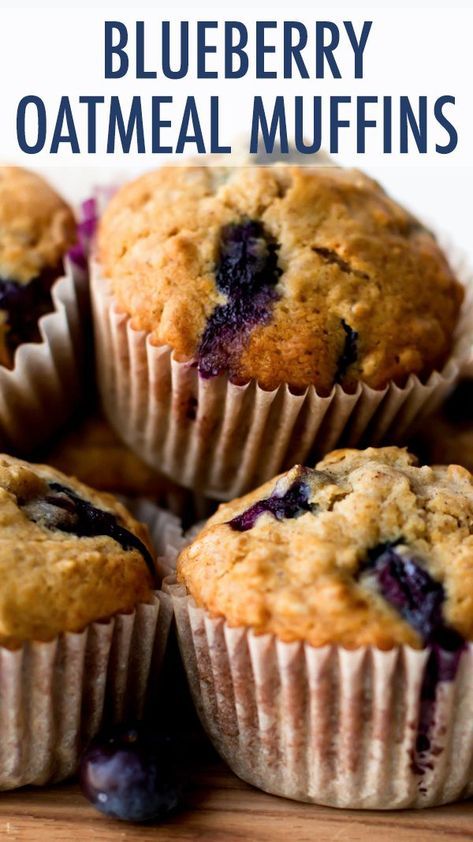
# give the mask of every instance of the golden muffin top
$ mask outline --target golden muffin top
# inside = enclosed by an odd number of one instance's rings
[[[26,640],[48,640],[64,631],[79,631],[92,621],[108,617],[118,612],[132,610],[137,603],[150,601],[154,576],[154,563],[146,528],[133,519],[124,507],[112,496],[98,493],[49,466],[34,465],[2,454],[0,458],[0,645],[13,648]]]
[[[37,174],[19,167],[3,166],[0,170],[0,279],[26,283],[39,275],[45,268],[56,269],[66,252],[76,239],[76,223],[71,209],[46,181]]]
[[[132,317],[134,327],[150,332],[152,343],[170,345],[178,358],[196,361],[203,378],[225,373],[237,384],[255,378],[266,390],[287,382],[295,391],[314,384],[320,394],[328,394],[337,382],[351,392],[359,381],[379,390],[392,380],[402,385],[411,372],[424,378],[443,365],[449,353],[464,291],[431,233],[386,194],[378,184],[359,171],[332,167],[302,167],[277,164],[264,167],[167,167],[144,175],[118,191],[103,216],[98,233],[98,257],[102,273],[111,283],[118,306]]]
[[[447,467],[419,467],[414,457],[400,448],[333,451],[313,469],[298,466],[237,501],[223,504],[178,560],[178,579],[185,584],[195,601],[214,616],[223,616],[230,625],[251,627],[258,633],[273,633],[283,641],[305,641],[315,646],[339,644],[349,648],[370,644],[385,649],[401,643],[418,647],[436,643],[450,650],[473,638],[473,476],[465,469],[454,465]]]

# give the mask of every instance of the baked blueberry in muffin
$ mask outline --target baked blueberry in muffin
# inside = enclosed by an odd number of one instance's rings
[[[439,467],[418,466],[414,457],[398,447],[333,451],[315,469],[298,466],[243,498],[222,505],[190,547],[180,556],[178,572],[195,599],[213,613],[223,613],[231,624],[253,626],[258,632],[271,631],[285,640],[302,639],[316,646],[334,643],[346,646],[375,645],[383,649],[404,643],[419,647],[429,644],[452,646],[460,639],[473,638],[473,575],[468,567],[473,548],[470,532],[473,515],[473,479],[461,466]]]
[[[166,168],[147,174],[120,189],[109,204],[99,227],[98,255],[101,271],[109,281],[120,309],[131,316],[133,326],[148,333],[153,344],[170,346],[179,360],[193,360],[203,378],[224,374],[239,385],[255,378],[266,390],[288,383],[295,392],[314,385],[321,396],[329,394],[335,383],[352,392],[360,381],[378,390],[392,381],[403,386],[410,373],[426,379],[434,369],[441,369],[449,354],[464,292],[432,234],[383,192],[382,187],[358,171],[329,167],[307,168],[277,165],[262,167],[192,167]]]
[[[15,351],[21,343],[41,341],[38,322],[41,317],[54,309],[51,293],[52,284],[64,271],[63,258],[76,239],[76,227],[72,211],[47,183],[36,174],[17,167],[0,167],[0,364],[13,368]]]
[[[438,684],[454,680],[468,641],[473,640],[473,476],[460,466],[440,467],[418,466],[414,457],[399,448],[333,451],[314,469],[299,466],[239,500],[222,505],[191,545],[179,555],[177,575],[197,604],[213,617],[224,617],[229,626],[248,627],[258,634],[271,633],[284,642],[302,641],[317,647],[335,644],[352,650],[364,645],[386,650],[405,643],[415,649],[427,647],[429,653],[420,691],[420,711],[415,748],[411,761],[414,774],[423,774],[434,746],[430,746]]]
[[[0,645],[14,648],[26,640],[48,640],[65,631],[79,631],[93,621],[131,610],[139,603],[151,601],[154,580],[154,559],[146,529],[131,517],[124,507],[112,496],[98,493],[50,467],[30,464],[8,456],[0,456]]]
[[[282,272],[277,263],[277,246],[265,232],[262,225],[256,221],[247,220],[226,227],[221,231],[220,251],[215,273],[217,289],[226,296],[226,303],[217,306],[208,320],[198,351],[198,371],[205,377],[226,373],[241,353],[253,327],[271,321],[271,304],[277,299],[276,285]]]

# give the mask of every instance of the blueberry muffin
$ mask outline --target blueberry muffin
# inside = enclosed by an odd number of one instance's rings
[[[145,527],[135,521],[122,505],[112,496],[98,493],[50,467],[30,464],[7,456],[0,456],[0,565],[1,575],[0,598],[0,646],[14,648],[29,640],[47,641],[64,632],[78,632],[92,622],[122,612],[131,612],[137,604],[151,601],[154,582],[154,559]]]
[[[171,615],[155,586],[155,557],[146,528],[135,520],[113,496],[98,492],[48,466],[32,464],[4,455],[0,457],[0,681],[3,695],[0,707],[0,790],[63,780],[76,772],[82,750],[104,724],[143,717],[146,704],[155,704],[156,679],[165,649]]]
[[[254,379],[267,391],[285,382],[295,391],[314,385],[319,395],[328,395],[336,383],[353,392],[360,381],[377,390],[392,382],[403,385],[412,372],[423,379],[443,366],[449,354],[464,292],[432,234],[383,192],[380,186],[361,172],[332,167],[306,168],[275,165],[267,167],[208,168],[204,167],[165,168],[147,174],[119,190],[109,204],[99,227],[98,257],[103,275],[110,280],[118,307],[132,318],[133,326],[148,333],[152,344],[170,346],[178,359],[195,361],[202,379],[224,374],[237,385]]]
[[[470,533],[473,516],[473,478],[462,467],[418,467],[413,456],[396,447],[360,451],[334,451],[313,469],[299,466],[242,499],[221,506],[192,545],[179,558],[178,575],[198,604],[203,605],[212,615],[223,615],[231,625],[251,626],[258,633],[271,632],[284,641],[303,640],[314,646],[337,644],[352,648],[367,645],[389,648],[402,643],[418,648],[432,642],[473,640],[473,542]]]
[[[156,473],[123,443],[99,412],[83,417],[54,442],[53,446],[45,451],[44,461],[67,474],[77,477],[80,481],[98,490],[135,497],[142,496],[157,499],[173,488],[172,484],[165,478]]]
[[[15,351],[21,343],[40,341],[41,337],[38,325],[39,318],[54,309],[50,288],[64,270],[63,257],[76,240],[76,226],[72,210],[40,176],[18,167],[0,167],[0,365],[12,368],[14,364]]]
[[[270,792],[330,806],[379,809],[430,806],[470,795],[473,791],[471,721],[473,698],[472,656],[473,624],[473,477],[464,467],[420,467],[413,456],[400,448],[334,451],[314,468],[297,466],[243,498],[223,505],[177,560],[177,584],[171,584],[181,650],[197,710],[217,748],[240,777]]]

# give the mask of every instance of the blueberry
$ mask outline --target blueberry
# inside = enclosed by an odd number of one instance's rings
[[[93,741],[82,756],[80,768],[80,784],[85,797],[100,811],[111,817],[132,822],[162,821],[180,805],[182,786],[176,767],[175,750],[171,740],[146,729],[142,724],[119,726]]]
[[[379,591],[383,596],[416,631],[421,637],[424,644],[437,645],[449,651],[455,651],[463,646],[463,639],[452,629],[447,626],[443,619],[442,608],[445,598],[445,593],[442,584],[433,579],[428,572],[414,556],[398,552],[394,545],[383,545],[371,550],[363,570],[375,578]]]
[[[338,360],[335,382],[340,382],[345,375],[348,369],[357,359],[358,352],[357,347],[359,333],[354,330],[342,319],[341,324],[345,334],[343,351]]]
[[[124,550],[136,549],[141,553],[153,577],[155,572],[153,559],[148,549],[140,539],[120,524],[116,514],[98,508],[78,495],[71,489],[57,482],[49,482],[48,486],[49,492],[43,496],[26,500],[19,498],[18,502],[23,511],[30,520],[49,529],[54,529],[73,534],[79,537],[91,537],[103,535],[109,536],[119,543]]]
[[[252,327],[260,323],[265,323],[270,319],[272,303],[279,297],[275,288],[281,274],[277,259],[278,245],[258,221],[244,220],[243,222],[227,225],[221,230],[219,255],[215,273],[217,288],[228,297],[226,303],[216,307],[209,319],[200,344],[198,355],[198,370],[202,377],[207,378],[226,372],[232,375]]]
[[[361,570],[369,576],[374,576],[379,592],[419,634],[424,644],[429,646],[430,650],[420,689],[420,712],[417,727],[416,743],[411,762],[411,770],[421,777],[433,764],[433,748],[430,735],[435,722],[435,712],[437,689],[440,682],[451,681],[455,679],[465,642],[461,635],[448,625],[443,618],[444,589],[441,583],[435,581],[414,556],[398,552],[395,544],[383,544],[369,551],[367,561]]]
[[[257,502],[240,515],[229,521],[229,525],[233,530],[243,532],[253,528],[258,518],[264,513],[270,513],[278,520],[291,519],[313,510],[313,506],[309,503],[310,486],[302,480],[296,480],[283,495],[275,493],[266,499]]]
[[[7,348],[12,356],[20,344],[27,342],[39,342],[41,338],[38,322],[41,317],[54,309],[51,293],[52,285],[62,272],[62,265],[44,270],[40,276],[34,278],[27,283],[20,283],[10,279],[0,278],[0,311],[3,311],[6,326],[5,339]]]

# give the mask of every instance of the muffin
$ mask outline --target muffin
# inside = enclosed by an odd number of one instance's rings
[[[0,245],[0,386],[2,397],[0,404],[0,441],[4,447],[26,452],[52,434],[69,414],[79,397],[81,355],[79,349],[81,312],[80,299],[84,293],[85,275],[68,262],[67,255],[76,240],[76,224],[72,210],[40,176],[17,167],[0,167],[0,223],[2,234]]]
[[[64,256],[76,240],[76,223],[71,209],[44,180],[34,173],[15,167],[0,167],[0,223],[2,231],[0,246],[0,364],[9,368],[13,367],[15,352],[21,343],[41,341],[38,319],[55,309],[51,294],[51,286],[64,272]]]
[[[137,715],[143,709],[153,656],[164,642],[156,632],[161,621],[158,598],[155,593],[155,561],[146,528],[139,524],[114,497],[98,493],[48,466],[30,464],[7,456],[0,456],[0,681],[2,685],[0,771],[0,789],[62,779],[74,772],[82,746],[98,729],[104,716],[114,719],[128,712]]]
[[[148,498],[164,509],[169,509],[182,519],[186,527],[212,513],[216,507],[215,502],[207,500],[177,485],[142,461],[139,456],[126,446],[99,411],[78,420],[54,442],[53,446],[42,453],[40,461],[44,461],[64,472],[99,490],[124,495],[128,498]]]
[[[420,467],[404,449],[392,448],[333,451],[314,469],[298,466],[241,499],[221,506],[194,541],[178,556],[176,585],[171,584],[181,649],[199,715],[219,751],[240,777],[272,793],[331,806],[382,809],[430,806],[469,796],[473,792],[471,714],[473,695],[472,653],[473,625],[473,476],[460,466]]]
[[[103,402],[110,419],[142,457],[181,483],[225,500],[316,452],[323,452],[344,436],[358,441],[370,422],[377,437],[412,423],[428,399],[443,394],[465,350],[456,333],[464,290],[432,234],[384,193],[379,185],[358,171],[329,167],[304,168],[275,165],[264,167],[168,167],[145,175],[115,193],[99,225],[94,288],[99,378]],[[263,450],[262,441],[271,439],[274,447]]]

